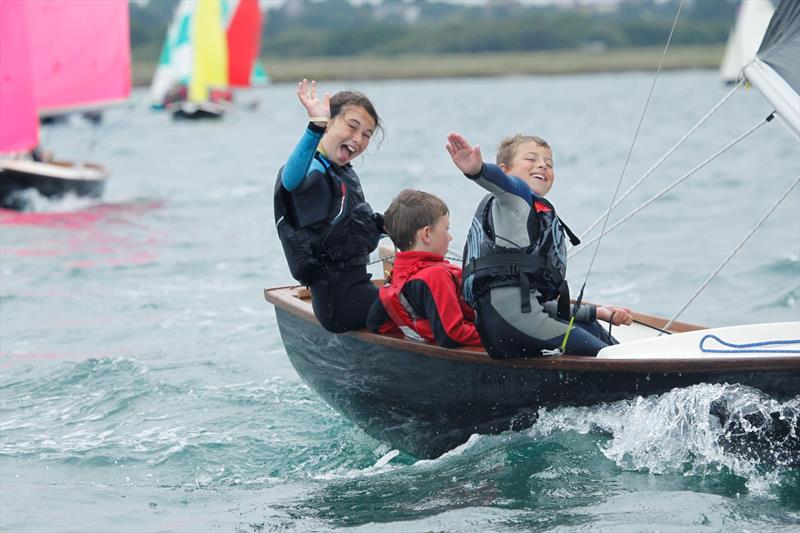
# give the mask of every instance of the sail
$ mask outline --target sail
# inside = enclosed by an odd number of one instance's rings
[[[161,107],[169,90],[178,85],[188,86],[192,69],[192,19],[195,6],[195,0],[181,0],[176,9],[175,14],[166,34],[161,53],[151,86],[150,92],[152,106]]]
[[[228,51],[228,74],[230,86],[235,87],[247,87],[251,85],[257,69],[256,63],[260,49],[261,40],[262,16],[257,0],[226,0],[226,31]]]
[[[740,78],[743,68],[755,55],[761,42],[774,11],[774,6],[770,0],[743,0],[739,7],[734,25],[729,36],[720,70],[720,78],[726,82],[735,82]]]
[[[32,76],[36,105],[41,115],[57,114],[84,109],[96,109],[113,102],[123,101],[129,97],[131,86],[131,71],[129,25],[127,0],[72,0],[68,2],[60,0],[30,0],[24,2],[31,58]]]
[[[773,15],[755,59],[744,68],[745,76],[769,101],[774,106],[780,120],[800,139],[800,2],[793,0],[782,0]]]
[[[20,2],[0,1],[0,154],[12,152],[31,150],[38,142],[38,118],[36,114],[30,66],[30,59],[25,6]]]
[[[196,3],[194,12],[192,28],[192,42],[193,52],[192,71],[188,96],[190,101],[199,102],[206,102],[209,98],[209,89],[213,87],[226,87],[228,83],[228,69],[227,42],[225,36],[222,17],[222,6],[219,0],[204,0]]]

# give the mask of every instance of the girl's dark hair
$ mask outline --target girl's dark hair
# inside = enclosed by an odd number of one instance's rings
[[[367,96],[362,93],[355,91],[346,90],[335,93],[330,100],[330,104],[331,120],[338,115],[348,106],[358,106],[363,108],[374,120],[376,125],[375,130],[381,132],[382,136],[385,134],[382,123],[374,106]]]

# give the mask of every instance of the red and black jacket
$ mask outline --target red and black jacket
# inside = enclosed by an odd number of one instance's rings
[[[474,324],[474,310],[466,304],[461,295],[461,268],[451,264],[438,254],[416,251],[409,251],[396,254],[390,283],[380,289],[378,300],[374,303],[367,320],[367,328],[376,333],[396,331],[398,327],[411,329],[424,339],[444,347],[455,347],[463,345],[482,346]]]

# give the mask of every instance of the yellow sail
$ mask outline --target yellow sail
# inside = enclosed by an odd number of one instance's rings
[[[220,0],[197,0],[193,20],[193,69],[189,87],[189,101],[204,102],[208,100],[210,87],[228,87],[227,43],[222,18],[222,8]]]

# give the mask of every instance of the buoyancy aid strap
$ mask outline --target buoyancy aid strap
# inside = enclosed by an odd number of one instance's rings
[[[465,278],[483,269],[495,268],[508,275],[515,275],[521,272],[530,273],[534,273],[540,269],[545,262],[541,257],[520,253],[496,253],[486,256],[476,258],[468,263],[464,269],[462,276]]]
[[[521,302],[521,313],[531,313],[530,294],[530,285],[528,277],[524,272],[519,272],[519,282]]]
[[[557,317],[566,320],[570,320],[570,296],[568,284],[566,280],[562,280],[558,288],[559,296],[557,306]]]
[[[571,245],[575,246],[579,245],[581,242],[578,236],[565,224],[561,218],[556,215],[562,227],[569,238]]]
[[[560,216],[556,215],[556,217],[561,224],[561,227],[564,228],[564,232],[566,233],[569,238],[569,242],[574,246],[578,246],[581,242],[577,235],[564,223]]]

